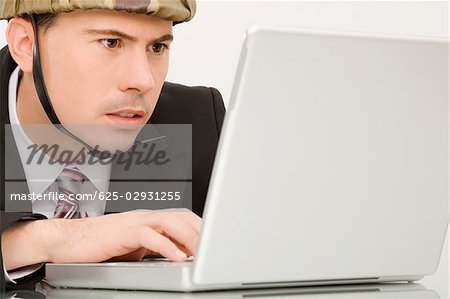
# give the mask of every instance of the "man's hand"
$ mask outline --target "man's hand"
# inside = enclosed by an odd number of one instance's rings
[[[17,253],[25,253],[23,248],[16,251],[13,246],[28,246],[13,239],[14,235],[20,239],[20,227],[12,228],[17,232],[13,234],[6,231],[2,234],[2,245],[4,262],[8,270],[40,262],[70,263],[85,262],[100,262],[113,258],[117,260],[140,260],[144,256],[150,253],[156,253],[175,261],[184,261],[188,256],[195,255],[201,227],[201,218],[187,210],[176,210],[158,211],[141,210],[80,219],[55,219],[32,221],[26,224],[22,229],[27,231],[28,239],[35,244],[29,244],[29,254],[34,255],[34,259],[26,255],[18,255]]]

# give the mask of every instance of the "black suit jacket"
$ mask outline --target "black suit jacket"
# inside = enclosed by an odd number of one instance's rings
[[[202,216],[208,186],[216,149],[225,112],[225,108],[220,94],[215,88],[197,87],[191,87],[165,82],[158,103],[149,123],[154,124],[192,124],[192,209],[198,216]],[[11,157],[5,157],[5,148],[11,145],[5,143],[5,124],[9,124],[8,97],[8,86],[10,77],[17,65],[10,55],[7,46],[0,51],[0,78],[0,119],[1,123],[0,134],[1,139],[0,146],[0,187],[0,201],[1,231],[27,216],[36,219],[45,219],[45,216],[28,212],[19,212],[15,213],[5,212],[5,159],[15,159],[19,162],[17,153]],[[16,286],[6,286],[10,288],[21,288],[32,285],[44,277],[43,267],[38,273],[20,280]],[[5,286],[3,266],[0,254],[0,265],[1,271],[0,276],[2,281],[1,291]],[[22,169],[17,170],[23,173]]]

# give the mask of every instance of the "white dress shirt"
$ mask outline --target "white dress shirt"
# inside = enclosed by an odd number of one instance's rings
[[[48,192],[54,192],[58,191],[58,186],[55,181],[60,174],[67,165],[58,163],[52,164],[48,163],[50,158],[48,155],[45,155],[42,163],[38,164],[38,159],[34,159],[28,164],[26,162],[30,156],[31,149],[26,148],[34,144],[25,133],[20,125],[16,107],[19,78],[21,72],[18,66],[10,77],[9,86],[9,97],[8,99],[10,123],[12,128],[13,135],[24,171],[26,180],[30,193],[40,194]],[[95,189],[100,192],[104,192],[108,191],[110,178],[111,164],[103,165],[99,163],[91,164],[87,164],[76,165],[77,169],[81,172],[89,179],[92,184],[83,184],[83,189],[81,192],[85,194],[93,194]],[[105,209],[106,201],[97,199],[79,202],[81,211],[86,211],[90,217],[95,216],[104,215]],[[56,198],[51,200],[35,200],[31,202],[32,206],[32,212],[42,214],[49,218],[53,218],[53,213],[57,204]],[[44,264],[37,264],[8,272],[5,270],[6,281],[10,283],[15,283],[14,279],[24,277],[38,270]]]

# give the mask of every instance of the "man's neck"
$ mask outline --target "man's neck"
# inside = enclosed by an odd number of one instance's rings
[[[21,124],[50,124],[41,105],[37,94],[34,86],[34,82],[31,74],[23,74],[18,78],[17,101],[17,115],[19,120]]]

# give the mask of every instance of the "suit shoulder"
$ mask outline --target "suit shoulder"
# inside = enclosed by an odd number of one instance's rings
[[[181,101],[183,100],[194,101],[211,101],[215,98],[220,97],[220,101],[221,99],[220,93],[215,88],[203,86],[187,86],[182,84],[167,82],[165,82],[163,88],[161,92],[161,98],[168,98],[177,99]]]
[[[160,96],[154,112],[150,120],[153,123],[197,123],[211,121],[219,121],[223,118],[224,110],[222,97],[217,89],[203,86],[193,86],[193,87],[175,83],[165,82]]]

